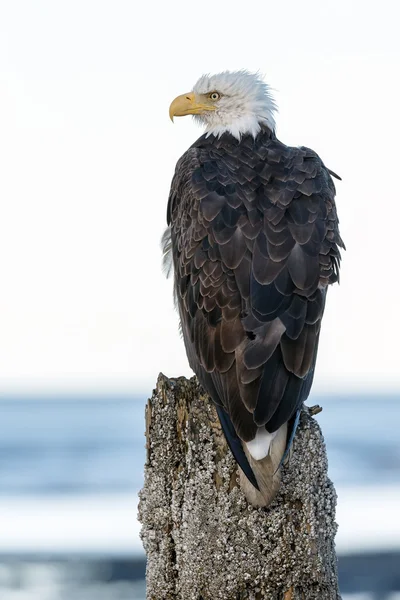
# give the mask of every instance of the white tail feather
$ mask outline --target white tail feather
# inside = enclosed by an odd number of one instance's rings
[[[240,486],[244,493],[249,503],[257,507],[263,507],[267,506],[271,503],[279,489],[281,478],[279,466],[285,451],[287,439],[287,422],[279,428],[279,430],[272,436],[270,434],[268,454],[259,460],[255,459],[250,451],[251,447],[254,455],[254,443],[250,441],[250,449],[246,443],[243,443],[244,450],[257,481],[259,487],[259,491],[251,484],[240,468]]]

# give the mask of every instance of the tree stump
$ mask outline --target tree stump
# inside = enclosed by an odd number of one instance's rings
[[[327,475],[326,451],[319,425],[312,416],[312,410],[304,407],[290,460],[282,468],[282,485],[274,502],[266,509],[254,508],[248,504],[238,484],[237,466],[225,441],[213,403],[199,385],[196,378],[168,379],[160,373],[156,388],[146,407],[147,456],[144,486],[140,493],[139,518],[142,524],[141,536],[147,556],[147,600],[340,600],[334,540],[337,527],[335,521],[336,492]]]

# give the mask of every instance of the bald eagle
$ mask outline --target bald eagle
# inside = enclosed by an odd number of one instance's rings
[[[241,71],[201,77],[191,92],[177,97],[170,105],[170,117],[192,115],[205,127],[205,132],[179,159],[172,182],[167,213],[168,226],[163,238],[165,258],[173,263],[175,296],[189,364],[215,403],[226,439],[240,467],[240,484],[249,502],[256,506],[266,506],[272,501],[280,485],[280,468],[294,435],[300,410],[310,391],[313,379],[321,324],[328,285],[339,279],[340,247],[345,248],[339,233],[332,174],[315,152],[305,147],[288,147],[275,136],[275,104],[269,88],[257,74]]]

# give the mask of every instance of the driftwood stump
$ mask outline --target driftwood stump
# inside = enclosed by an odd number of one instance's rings
[[[336,492],[327,475],[327,458],[322,434],[309,409],[304,409],[290,462],[283,467],[281,488],[273,504],[266,509],[256,509],[249,505],[239,487],[236,464],[225,442],[213,404],[194,378],[168,379],[160,374],[155,392],[146,407],[147,461],[145,469],[145,484],[140,494],[139,517],[142,524],[141,536],[147,555],[147,600],[320,600],[339,600],[337,565],[334,545]]]

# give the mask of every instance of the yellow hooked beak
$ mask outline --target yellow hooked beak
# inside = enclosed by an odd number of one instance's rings
[[[194,91],[186,94],[181,95],[174,99],[170,106],[169,111],[169,115],[172,122],[175,116],[183,116],[190,115],[201,114],[207,111],[212,111],[216,109],[214,105],[198,102],[197,103]]]

